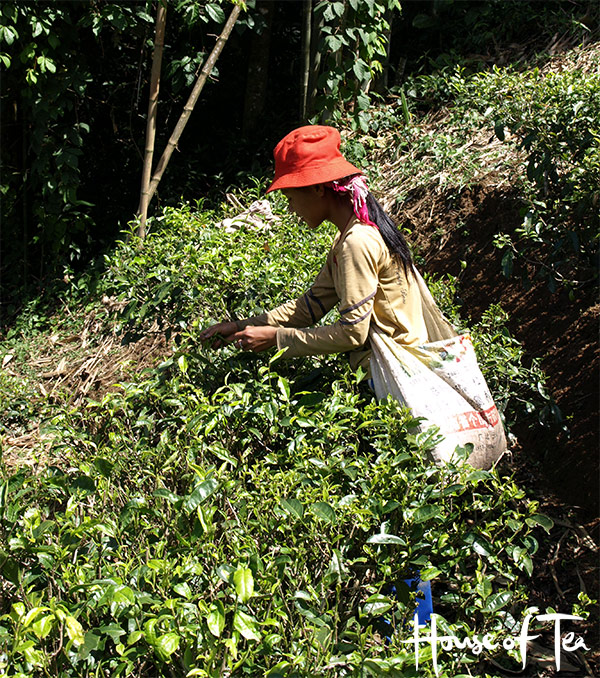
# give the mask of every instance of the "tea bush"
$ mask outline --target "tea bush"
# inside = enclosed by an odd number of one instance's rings
[[[504,264],[506,271],[510,274],[513,259],[533,256],[541,266],[539,270],[548,278],[551,286],[572,276],[574,267],[579,268],[589,281],[597,262],[600,203],[600,77],[597,73],[585,74],[579,71],[541,74],[537,69],[524,74],[516,74],[509,69],[495,69],[494,73],[485,77],[478,76],[469,81],[464,93],[471,105],[478,106],[493,121],[497,136],[503,141],[506,129],[515,135],[527,155],[526,174],[530,184],[530,205],[524,216],[522,226],[512,238],[507,233],[498,237],[497,244],[506,249]]]
[[[49,467],[40,478],[21,471],[2,485],[2,571],[12,605],[1,619],[7,675],[89,675],[170,675],[173,671],[217,677],[227,670],[236,675],[325,675],[334,665],[338,675],[415,675],[413,654],[401,644],[412,607],[403,579],[419,569],[422,578],[434,580],[436,607],[448,629],[457,635],[506,632],[518,611],[527,608],[526,580],[537,545],[537,529],[552,526],[514,484],[491,472],[475,471],[462,460],[437,470],[425,461],[431,435],[410,435],[411,418],[391,402],[378,405],[359,396],[351,376],[343,371],[325,392],[295,392],[295,382],[277,373],[273,361],[248,372],[244,370],[211,394],[191,375],[194,358],[173,368],[167,377],[159,370],[149,379],[128,385],[82,412],[58,414],[51,423],[61,454],[69,460],[67,468]],[[396,631],[386,643],[379,628],[383,614]],[[444,658],[444,675],[455,675],[458,659]],[[391,583],[400,590],[397,600],[388,593]]]
[[[213,225],[223,214],[185,206],[165,209],[142,246],[132,234],[108,257],[95,293],[114,297],[127,304],[117,319],[125,336],[170,329],[176,340],[176,350],[161,363],[77,409],[46,402],[42,431],[52,443],[42,472],[4,469],[0,488],[0,570],[3,578],[0,614],[0,666],[6,676],[234,676],[402,676],[435,675],[430,650],[422,650],[417,672],[414,648],[405,644],[416,601],[403,580],[417,573],[432,583],[438,627],[460,638],[500,637],[514,632],[531,605],[527,585],[540,539],[553,525],[514,482],[495,471],[474,470],[464,462],[468,450],[459,451],[454,462],[438,469],[426,460],[436,432],[415,434],[412,416],[392,401],[376,403],[341,359],[313,358],[284,362],[279,354],[247,355],[229,347],[213,353],[198,343],[197,328],[233,309],[246,315],[303,290],[319,268],[330,235],[306,231],[287,216],[269,233],[241,230],[229,235]],[[529,394],[537,376],[521,368],[519,349],[502,334],[502,314],[495,308],[475,336],[485,372],[511,371],[512,389],[500,377],[490,382],[504,411],[516,381]],[[455,676],[470,669],[487,676],[478,655],[458,651],[438,657],[439,676]],[[431,285],[445,310],[457,321],[450,284]],[[7,380],[0,385],[7,403],[16,384]],[[498,661],[521,663],[516,650],[502,657]],[[73,280],[72,300],[83,293]]]
[[[464,66],[446,66],[430,74],[412,77],[404,86],[411,106],[417,111],[443,105],[450,106],[451,130],[457,125],[464,130],[486,127],[501,140],[516,146],[524,152],[525,164],[512,178],[523,197],[522,225],[513,233],[499,231],[494,243],[504,251],[503,271],[509,277],[516,263],[525,281],[532,276],[546,279],[551,291],[562,285],[569,290],[594,283],[597,279],[600,202],[600,77],[591,65],[587,70],[568,69],[562,72],[542,71],[538,68],[522,71],[510,66],[471,74]],[[443,158],[445,176],[463,161],[460,140],[448,145],[447,158]],[[429,142],[436,155],[444,150],[444,135]],[[597,51],[588,54],[593,63],[598,64]]]

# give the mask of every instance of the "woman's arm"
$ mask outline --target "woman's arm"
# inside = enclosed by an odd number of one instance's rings
[[[343,352],[356,349],[366,343],[376,293],[379,285],[379,262],[385,246],[376,230],[364,228],[348,234],[337,253],[337,275],[340,292],[340,320],[334,324],[308,329],[294,329],[282,328],[277,331],[277,345],[279,349],[287,348],[286,356],[290,357],[299,356]]]
[[[339,300],[332,278],[330,256],[328,260],[319,273],[310,289],[304,294],[296,299],[289,301],[270,311],[248,319],[237,321],[238,329],[242,329],[248,326],[268,325],[274,327],[283,327],[302,328],[316,324],[326,313],[332,309]]]
[[[248,326],[240,330],[236,321],[227,322],[218,323],[202,331],[199,336],[202,341],[206,342],[212,340],[212,348],[219,348],[226,344],[235,343],[240,349],[258,352],[266,350],[269,348],[276,346],[276,328],[267,326]]]

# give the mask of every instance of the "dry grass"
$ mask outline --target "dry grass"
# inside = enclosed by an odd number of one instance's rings
[[[173,351],[162,332],[158,331],[157,325],[150,327],[144,337],[134,342],[122,344],[113,312],[119,310],[127,303],[104,297],[101,308],[88,312],[77,334],[55,333],[50,336],[41,335],[33,348],[35,356],[25,362],[5,355],[3,368],[7,375],[27,381],[39,395],[39,403],[49,402],[64,408],[81,407],[91,400],[97,400],[107,393],[118,388],[120,383],[131,379],[143,369],[153,366],[160,359]],[[54,462],[53,435],[43,431],[39,421],[31,421],[27,431],[15,431],[0,438],[3,462],[10,467],[26,465],[33,467],[42,467]]]
[[[357,132],[353,138],[371,148],[372,165],[379,169],[372,183],[375,192],[386,210],[400,217],[396,203],[417,191],[437,195],[459,192],[468,185],[493,183],[499,188],[514,184],[520,172],[514,172],[526,161],[526,152],[517,146],[517,139],[505,128],[505,141],[500,141],[494,132],[492,119],[468,126],[456,118],[451,109],[444,107],[430,114],[406,131],[409,143],[398,151],[398,129],[379,133],[376,140]],[[545,52],[551,56],[540,69],[541,74],[578,70],[590,74],[600,73],[600,42],[593,42],[584,46],[573,47],[568,36],[555,35]],[[448,162],[444,163],[435,155],[436,139],[441,134],[448,138],[453,150]],[[430,151],[422,151],[430,139]],[[420,205],[411,204],[411,210],[419,209]],[[406,170],[419,167],[419,171]]]
[[[461,190],[465,187],[464,178],[469,177],[469,184],[484,183],[486,178],[493,175],[499,188],[514,180],[514,167],[524,160],[524,154],[518,151],[514,144],[500,141],[488,127],[481,127],[472,130],[467,134],[451,123],[452,116],[450,111],[444,110],[419,125],[414,142],[400,157],[395,157],[393,140],[391,133],[385,134],[389,142],[376,151],[375,159],[381,170],[381,175],[374,187],[375,191],[382,196],[381,202],[386,210],[394,213],[397,196],[407,196],[419,189],[438,195],[455,190]],[[436,160],[433,153],[421,153],[418,142],[424,137],[432,138],[441,127],[447,135],[455,140],[452,166],[441,166]],[[436,172],[420,174],[405,171],[406,166],[414,166],[420,163],[425,167],[436,167]]]

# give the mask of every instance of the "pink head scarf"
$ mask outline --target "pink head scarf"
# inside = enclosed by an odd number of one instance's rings
[[[349,193],[352,201],[353,209],[354,213],[360,221],[367,224],[378,228],[378,226],[370,220],[366,200],[369,191],[366,182],[366,178],[360,174],[355,174],[341,179],[328,182],[325,185],[340,193]]]

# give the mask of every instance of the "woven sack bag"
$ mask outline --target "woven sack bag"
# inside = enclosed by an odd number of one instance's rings
[[[371,370],[376,398],[381,399],[390,395],[411,410],[414,417],[421,418],[420,430],[425,430],[435,424],[444,438],[429,452],[436,464],[448,462],[455,453],[456,447],[471,443],[474,448],[467,461],[475,467],[487,469],[493,466],[506,450],[506,440],[503,425],[487,385],[478,365],[471,339],[468,334],[458,335],[439,309],[421,275],[414,269],[415,277],[421,294],[423,314],[428,334],[428,343],[414,347],[401,345],[372,325],[370,331],[370,341],[372,349]]]

